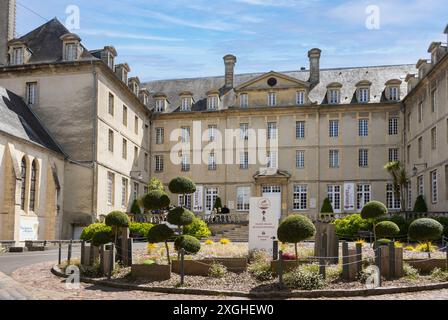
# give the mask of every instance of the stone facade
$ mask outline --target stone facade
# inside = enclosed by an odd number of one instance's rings
[[[15,20],[16,12],[16,0],[0,0],[0,35],[2,35],[0,38],[0,65],[8,65],[8,41],[14,38],[15,27],[16,19]]]

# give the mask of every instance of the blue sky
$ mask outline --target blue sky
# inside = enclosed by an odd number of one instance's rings
[[[26,9],[26,7],[49,19],[57,17],[64,23],[67,18],[66,9],[68,5],[77,5],[80,9],[80,29],[73,31],[81,36],[84,45],[89,49],[97,49],[109,44],[114,45],[119,54],[118,60],[130,63],[133,75],[139,76],[141,80],[164,79],[222,75],[224,70],[222,58],[225,54],[232,53],[238,57],[236,73],[296,70],[303,66],[308,66],[307,50],[316,46],[322,49],[321,67],[325,68],[410,63],[415,63],[419,58],[428,57],[427,49],[431,41],[446,41],[446,36],[442,33],[448,21],[448,7],[445,0],[354,0],[350,1],[334,0],[171,0],[18,0],[17,32],[22,35],[45,22],[42,18]],[[380,8],[380,29],[370,30],[364,25],[368,15],[365,10],[370,4]]]

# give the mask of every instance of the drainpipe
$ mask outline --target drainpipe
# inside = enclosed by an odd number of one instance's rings
[[[97,213],[97,182],[97,172],[98,174],[97,165],[97,140],[98,136],[97,131],[98,127],[97,123],[98,119],[98,75],[92,63],[93,85],[94,94],[93,109],[93,148],[92,152],[93,159],[92,163],[93,175],[92,180],[93,184],[92,189],[92,223],[93,223]]]
[[[317,193],[316,206],[317,218],[319,218],[320,211],[319,207],[320,203],[320,175],[320,128],[320,107],[316,105],[317,109],[317,162],[316,160],[317,166]]]

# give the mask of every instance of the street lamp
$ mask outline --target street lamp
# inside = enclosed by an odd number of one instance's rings
[[[414,164],[414,166],[412,170],[413,172],[413,176],[415,176],[419,173],[418,172],[417,166],[424,166],[425,170],[427,167],[427,163],[423,163],[419,164]]]

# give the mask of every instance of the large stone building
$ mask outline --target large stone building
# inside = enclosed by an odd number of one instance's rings
[[[117,53],[111,45],[94,51],[85,48],[76,34],[70,33],[56,18],[20,38],[14,37],[15,0],[2,0],[0,15],[0,85],[22,97],[33,113],[37,116],[60,147],[59,159],[49,147],[43,157],[53,156],[64,163],[58,166],[62,194],[58,200],[60,210],[55,237],[69,238],[77,236],[82,227],[113,210],[129,211],[132,201],[145,193],[146,184],[152,176],[158,178],[166,185],[175,176],[184,175],[192,178],[198,184],[198,191],[184,200],[171,195],[173,202],[184,201],[198,214],[204,215],[212,211],[215,199],[219,196],[230,209],[245,219],[249,210],[249,197],[272,193],[281,197],[282,214],[301,213],[316,217],[325,198],[329,197],[337,213],[358,213],[365,203],[373,199],[384,201],[392,212],[400,210],[400,204],[384,166],[387,162],[399,160],[405,163],[410,180],[407,197],[409,207],[419,194],[424,195],[430,211],[448,211],[448,120],[447,49],[439,43],[431,44],[432,61],[420,60],[417,65],[400,65],[326,69],[320,69],[321,50],[312,48],[308,53],[309,67],[294,71],[236,74],[237,58],[231,54],[224,57],[224,75],[215,77],[153,81],[141,84],[137,77],[129,77],[130,67],[125,63],[116,64]],[[0,178],[6,188],[11,187],[11,177],[3,167]],[[0,143],[0,158],[11,152],[7,139]],[[11,239],[11,234],[0,230],[0,239]],[[219,143],[231,141],[234,145],[223,149]],[[17,207],[17,201],[14,208],[21,216],[28,213]],[[49,238],[48,233],[39,230],[39,238]],[[20,178],[20,169],[16,168],[15,175]],[[48,230],[43,221],[39,228]]]

